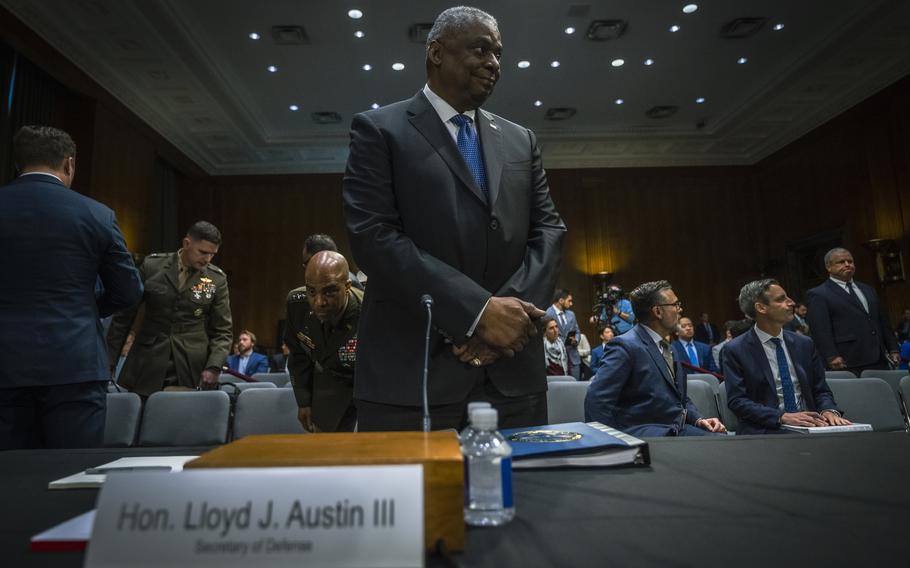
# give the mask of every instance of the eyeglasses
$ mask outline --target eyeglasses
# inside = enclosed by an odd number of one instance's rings
[[[672,306],[677,308],[678,309],[682,307],[682,301],[678,301],[674,303],[670,303],[656,304],[655,307],[668,307]]]

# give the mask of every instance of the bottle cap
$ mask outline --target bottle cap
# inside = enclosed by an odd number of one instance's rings
[[[498,410],[491,408],[481,408],[473,411],[471,415],[471,421],[474,427],[483,430],[494,430],[497,428],[498,418]]]
[[[469,420],[473,411],[482,408],[491,408],[491,403],[484,401],[476,401],[472,402],[469,402],[467,406],[467,416]]]

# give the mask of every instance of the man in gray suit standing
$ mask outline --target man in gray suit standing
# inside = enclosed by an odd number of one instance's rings
[[[500,411],[500,427],[546,424],[546,384],[542,341],[528,341],[544,312],[536,307],[548,304],[559,269],[565,227],[552,202],[535,137],[531,131],[481,109],[500,77],[501,38],[495,18],[475,8],[450,8],[439,15],[428,37],[426,51],[427,84],[413,98],[353,117],[350,153],[343,184],[344,213],[355,261],[370,277],[363,305],[359,330],[354,394],[360,430],[415,430],[421,426],[421,382],[427,311],[420,298],[427,293],[434,299],[428,387],[433,429],[460,427],[465,423],[465,408],[468,400],[487,400]]]

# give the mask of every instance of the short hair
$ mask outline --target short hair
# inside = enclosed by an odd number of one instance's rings
[[[218,228],[211,223],[203,220],[200,220],[193,224],[187,231],[187,236],[193,240],[198,241],[203,240],[208,241],[216,245],[220,245],[222,241],[222,237]]]
[[[730,329],[731,336],[734,338],[739,336],[751,329],[754,323],[753,321],[747,318],[748,319],[739,320],[735,321],[733,326]]]
[[[250,338],[253,344],[257,344],[257,339],[255,334],[252,332],[248,330],[244,329],[239,332],[237,337],[239,338],[242,335],[248,335]]]
[[[68,133],[52,127],[27,125],[20,128],[13,138],[13,155],[15,164],[20,171],[28,167],[41,166],[57,169],[66,157],[76,157],[76,145]]]
[[[635,318],[643,323],[652,320],[651,308],[663,302],[662,291],[672,289],[672,285],[665,280],[642,283],[630,292],[629,296]]]
[[[738,301],[739,306],[743,314],[752,321],[756,317],[755,303],[760,302],[767,305],[769,301],[767,294],[767,290],[773,285],[779,285],[778,281],[774,279],[762,279],[750,282],[743,286],[739,294]]]
[[[555,322],[557,320],[556,319],[548,314],[541,317],[542,327],[545,329],[551,321]]]
[[[446,9],[441,13],[437,17],[427,37],[427,48],[433,42],[460,32],[477,22],[484,22],[488,24],[493,28],[498,29],[498,24],[495,18],[488,13],[473,7],[461,6],[457,6]]]
[[[614,336],[617,335],[616,330],[612,325],[608,324],[599,324],[596,328],[597,337],[601,336],[606,329],[610,329],[613,332]]]
[[[572,293],[567,289],[560,288],[555,290],[551,303],[555,304],[558,300],[568,298]]]
[[[852,255],[849,250],[842,247],[835,247],[827,252],[824,256],[824,265],[827,269],[832,263],[832,257],[836,254],[845,252]]]
[[[729,320],[725,322],[723,327],[725,331],[729,331],[733,329],[737,324],[739,320]]]
[[[304,250],[311,254],[323,251],[330,251],[337,252],[338,250],[336,243],[329,235],[316,233],[308,236],[304,242]]]

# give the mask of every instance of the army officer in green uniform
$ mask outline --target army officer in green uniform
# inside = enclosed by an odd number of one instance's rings
[[[333,251],[322,251],[315,254],[306,265],[305,286],[291,291],[287,300],[287,322],[285,341],[289,348],[288,368],[299,408],[298,417],[304,428],[310,431],[353,431],[356,421],[356,412],[352,398],[358,323],[361,309],[362,291],[352,287],[348,264],[342,255]]]
[[[137,308],[115,315],[107,337],[112,361],[116,361],[126,337],[139,313],[140,319],[135,334],[135,340],[120,374],[119,384],[144,397],[168,387],[200,388],[216,388],[220,370],[228,354],[232,339],[232,322],[226,274],[211,262],[221,243],[221,232],[211,223],[199,221],[188,230],[181,249],[173,253],[158,253],[147,256],[139,269],[145,285],[143,300]]]

